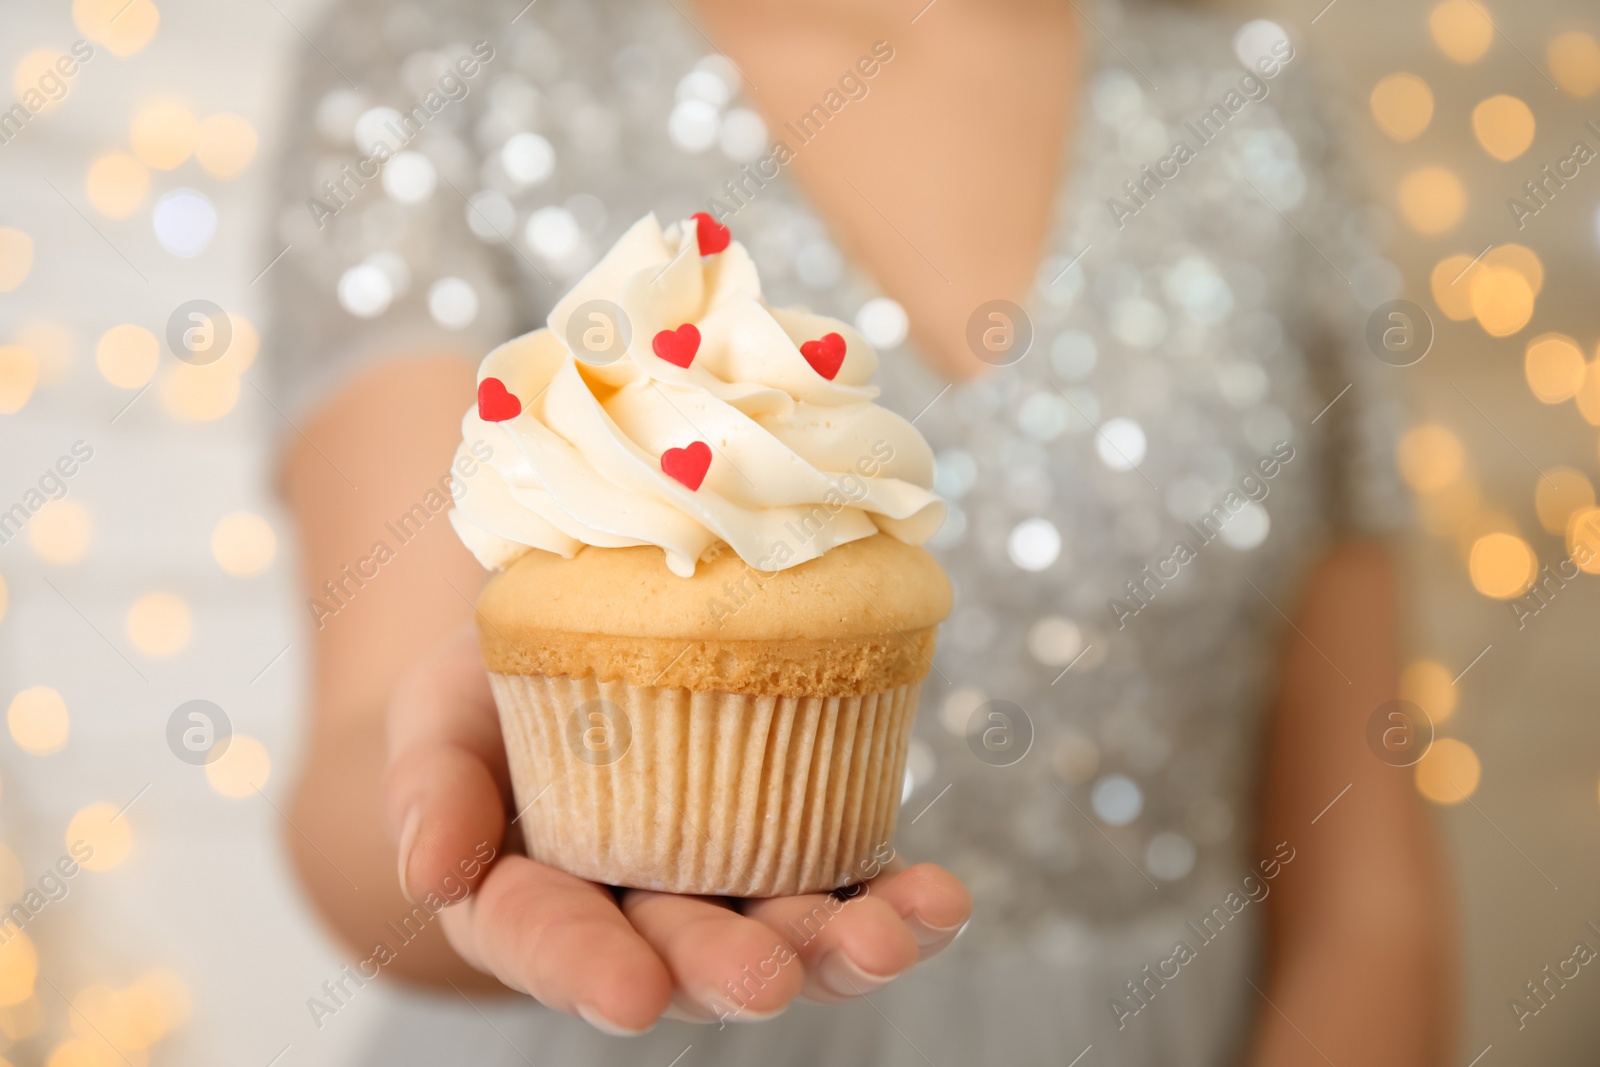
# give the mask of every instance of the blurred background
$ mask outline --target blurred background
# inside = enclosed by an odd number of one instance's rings
[[[0,116],[0,698],[0,905],[31,898],[27,926],[0,944],[0,1058],[19,1065],[342,1063],[363,1041],[386,990],[372,985],[317,1029],[304,1004],[343,964],[306,909],[282,859],[287,786],[296,772],[306,644],[293,590],[293,543],[271,487],[274,444],[293,429],[252,381],[264,276],[285,243],[264,211],[291,55],[318,19],[314,0],[15,0],[0,9],[0,101],[24,105]],[[1395,5],[1369,0],[1230,6],[1229,17],[1276,19],[1330,83],[1381,212],[1397,291],[1420,307],[1433,345],[1414,369],[1416,408],[1397,460],[1420,505],[1406,560],[1408,639],[1403,693],[1432,716],[1440,737],[1414,774],[1452,846],[1465,940],[1462,1063],[1592,1064],[1600,1047],[1600,976],[1585,971],[1522,1028],[1508,1002],[1584,942],[1600,948],[1600,659],[1592,648],[1600,618],[1600,304],[1600,11],[1572,0]],[[225,358],[206,367],[179,362],[166,349],[171,310],[197,297],[222,305],[234,328]],[[177,760],[167,727],[181,704],[198,698],[224,708],[234,735],[223,757],[202,767]]]

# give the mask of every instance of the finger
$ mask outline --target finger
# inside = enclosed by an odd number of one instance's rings
[[[797,950],[805,970],[804,995],[813,1000],[830,1002],[873,993],[918,961],[918,946],[915,938],[896,908],[878,896],[873,883],[854,887],[853,895],[823,894],[745,901],[744,912],[787,938]]]
[[[741,915],[722,902],[711,899],[630,889],[623,897],[622,910],[637,931],[652,946],[671,972],[676,992],[673,999],[675,1016],[703,1021],[757,1021],[780,1013],[800,990],[805,976],[792,946],[768,925]]]
[[[673,989],[670,972],[652,947],[624,917],[608,889],[521,856],[504,856],[489,872],[473,896],[444,912],[447,936],[458,953],[472,965],[554,1009],[577,1016],[609,1034],[636,1034],[651,1028],[668,1006]]]
[[[870,883],[874,893],[896,910],[911,931],[919,947],[919,958],[926,961],[953,941],[971,917],[973,900],[964,885],[948,871],[934,864],[922,863],[884,876]]]
[[[389,761],[384,780],[384,807],[389,830],[399,847],[398,876],[406,896],[416,902],[431,892],[453,897],[456,886],[474,884],[502,844],[508,790],[504,751],[492,697],[472,634],[465,632],[408,673],[396,687],[387,718]]]

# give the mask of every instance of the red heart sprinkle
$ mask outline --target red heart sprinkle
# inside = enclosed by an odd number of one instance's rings
[[[705,256],[722,252],[727,248],[731,240],[731,231],[728,227],[717,222],[707,212],[699,212],[691,216],[697,223],[697,237],[700,255]]]
[[[701,336],[696,326],[686,322],[676,330],[663,330],[657,333],[653,339],[652,347],[658,357],[675,365],[685,368],[689,367],[696,355],[701,341]]]
[[[478,412],[481,419],[488,422],[501,422],[514,418],[522,412],[521,401],[513,394],[509,392],[502,381],[493,377],[488,377],[478,384]]]
[[[799,347],[802,355],[818,374],[830,381],[835,378],[846,355],[846,343],[840,334],[831,331],[820,339],[805,342]]]
[[[697,491],[704,479],[712,459],[711,449],[705,442],[695,441],[685,447],[668,449],[659,459],[663,472],[693,491]]]

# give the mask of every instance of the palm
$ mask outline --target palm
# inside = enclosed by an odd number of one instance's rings
[[[397,688],[389,713],[389,757],[384,800],[390,826],[401,846],[401,885],[413,899],[431,892],[449,900],[473,890],[466,903],[443,912],[443,927],[454,949],[473,966],[559,1010],[581,1016],[604,1030],[641,1032],[663,1015],[714,1022],[721,1017],[750,1022],[779,1012],[797,995],[824,1002],[869,993],[949,942],[970,914],[970,898],[957,879],[929,864],[888,871],[845,902],[825,894],[751,900],[683,896],[635,889],[616,891],[515,854],[520,833],[507,834],[510,784],[495,708],[472,636],[464,632],[418,666]],[[483,867],[491,848],[499,858]]]

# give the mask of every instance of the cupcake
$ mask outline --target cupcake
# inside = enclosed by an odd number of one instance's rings
[[[635,224],[551,312],[546,327],[499,346],[481,363],[477,404],[464,416],[452,526],[493,576],[476,606],[481,647],[497,704],[524,838],[529,856],[599,883],[695,894],[770,896],[833,889],[872,876],[890,848],[920,684],[931,667],[937,625],[950,610],[949,582],[921,545],[941,524],[946,508],[931,491],[930,448],[908,421],[875,404],[875,352],[849,325],[802,310],[767,307],[749,254],[707,215],[663,228],[652,215]]]

